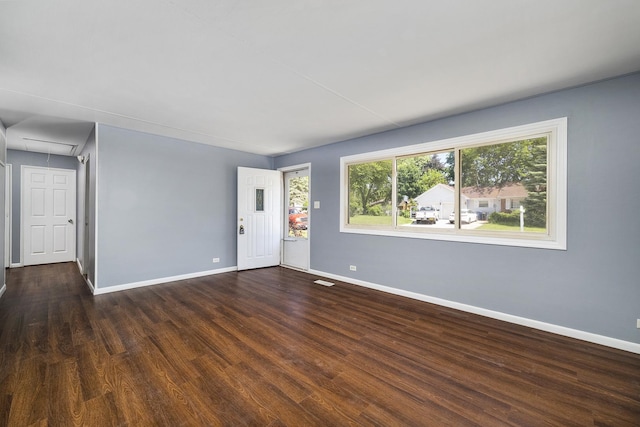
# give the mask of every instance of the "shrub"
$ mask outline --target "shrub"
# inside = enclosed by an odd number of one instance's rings
[[[489,223],[513,226],[520,226],[520,210],[512,211],[496,212],[489,215]],[[546,220],[545,215],[541,215],[535,211],[529,212],[525,210],[524,217],[524,224],[528,227],[546,227]]]
[[[362,210],[359,204],[353,201],[350,202],[349,211],[349,216],[352,217],[362,213]]]
[[[489,223],[514,226],[520,226],[520,211],[514,212],[494,212],[489,215]]]
[[[384,214],[384,212],[381,206],[379,205],[375,205],[370,207],[369,206],[367,214],[373,216],[383,216]]]
[[[533,227],[539,227],[543,228],[546,227],[546,212],[540,212],[533,209],[529,211],[525,211],[524,215],[525,225]]]

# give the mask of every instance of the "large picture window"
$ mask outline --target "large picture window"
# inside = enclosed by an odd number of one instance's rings
[[[566,118],[439,141],[341,158],[342,183],[341,188],[342,211],[341,216],[341,232],[373,234],[558,249],[566,249]]]

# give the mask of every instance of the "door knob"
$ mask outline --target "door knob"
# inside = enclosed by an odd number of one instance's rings
[[[74,223],[73,219],[69,219],[68,221],[71,225],[72,224]]]

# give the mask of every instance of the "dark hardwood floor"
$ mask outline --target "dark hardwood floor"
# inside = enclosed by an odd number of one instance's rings
[[[640,426],[640,356],[339,282],[334,287],[315,286],[311,275],[281,268],[230,273],[92,297],[73,263],[9,269],[7,290],[0,302],[0,425],[19,426],[184,426],[315,426],[373,425],[388,426],[450,425],[513,426]]]

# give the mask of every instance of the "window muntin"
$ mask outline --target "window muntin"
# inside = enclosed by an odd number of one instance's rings
[[[443,140],[341,158],[342,181],[341,190],[341,232],[396,236],[480,243],[559,249],[566,249],[566,117],[532,124]],[[514,194],[506,183],[510,170],[495,173],[486,180],[503,187],[502,197],[488,200],[488,207],[481,207],[479,198],[468,205],[463,204],[463,173],[472,175],[462,167],[465,158],[470,163],[474,148],[495,146],[492,155],[501,151],[511,152],[512,156],[502,156],[508,159],[517,159],[513,163],[523,168],[523,152],[532,157],[532,140],[542,147],[537,155],[539,169],[518,178],[520,187],[536,188],[536,193],[546,193],[537,208],[530,203],[529,207],[542,218],[543,226],[530,228],[530,219],[525,218],[525,228],[513,227],[497,230],[489,228],[479,229],[477,222],[486,222],[490,214],[495,210],[505,211],[511,209],[518,216],[520,204],[527,211],[526,201],[531,202],[531,190],[520,190]],[[386,182],[391,182],[390,192],[395,203],[389,205],[390,215],[384,224],[361,224],[351,221],[345,204],[348,178],[347,172],[354,164],[378,162],[382,160],[386,162],[386,171],[391,170],[391,179],[386,175]],[[443,197],[439,203],[430,204],[439,211],[439,219],[435,222],[421,222],[428,225],[417,226],[413,223],[407,224],[408,219],[419,207],[421,197],[411,198],[401,190],[411,184],[403,175],[403,169],[409,163],[428,160],[436,156],[443,162],[447,184],[439,184],[430,192],[440,197],[448,191],[454,194],[454,200],[448,203]],[[514,146],[520,146],[520,152],[514,151]],[[477,215],[475,219],[467,214]]]

